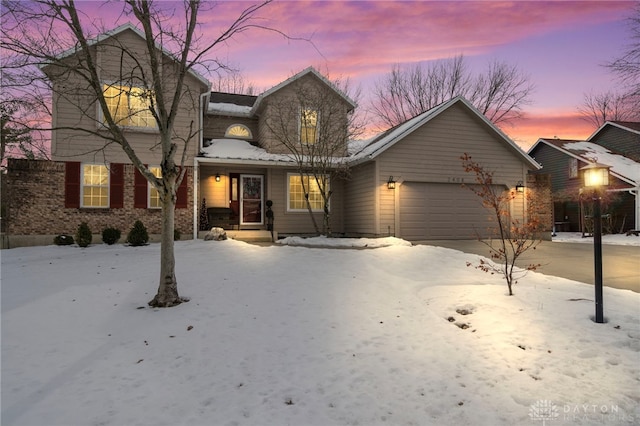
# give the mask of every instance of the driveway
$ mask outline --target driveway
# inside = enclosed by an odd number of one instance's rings
[[[534,250],[526,251],[516,263],[519,267],[534,263],[543,265],[536,271],[544,274],[561,277],[585,283],[594,284],[594,268],[593,245],[586,243],[577,243],[543,241]],[[602,248],[603,258],[603,285],[614,288],[631,290],[640,294],[640,247],[636,246],[608,245],[603,244]],[[431,240],[418,243],[423,244],[444,247],[489,257],[488,248],[481,242],[474,240]]]

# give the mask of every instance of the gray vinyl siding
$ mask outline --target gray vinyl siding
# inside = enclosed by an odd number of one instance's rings
[[[349,233],[368,235],[377,235],[376,218],[375,162],[371,162],[353,168],[345,192],[345,227]]]
[[[518,181],[526,182],[527,166],[513,148],[504,141],[483,122],[461,104],[455,104],[423,126],[401,140],[378,157],[379,169],[377,187],[379,192],[380,206],[380,218],[379,233],[384,233],[389,229],[394,229],[396,225],[395,197],[400,196],[385,186],[390,175],[400,182],[467,183],[474,183],[474,175],[464,171],[460,157],[465,153],[488,170],[494,171],[494,184],[503,185],[507,188],[513,188]]]
[[[620,128],[612,125],[606,125],[599,133],[593,137],[590,141],[606,148],[613,152],[621,154],[638,162],[640,162],[640,134],[626,130]]]

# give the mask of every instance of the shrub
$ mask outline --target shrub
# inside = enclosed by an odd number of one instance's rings
[[[114,244],[119,240],[121,236],[121,232],[120,230],[116,228],[109,227],[102,230],[102,241],[107,244],[109,245],[113,245]]]
[[[76,233],[76,241],[79,246],[84,248],[90,245],[92,240],[92,235],[91,230],[86,222],[82,222],[79,226]]]
[[[70,245],[74,244],[74,240],[73,236],[65,234],[62,234],[55,236],[53,241],[55,245],[62,246]]]
[[[141,221],[137,220],[130,231],[127,238],[127,242],[132,246],[136,246],[147,245],[149,238],[148,233],[146,228]]]
[[[177,229],[174,229],[174,241],[176,241],[180,240],[181,236],[181,232]]]

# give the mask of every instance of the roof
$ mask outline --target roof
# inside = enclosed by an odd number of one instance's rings
[[[590,163],[595,162],[610,166],[610,173],[617,178],[637,187],[640,183],[640,163],[629,158],[620,153],[616,153],[593,142],[576,140],[552,139],[548,139],[540,138],[532,147],[529,151],[529,154],[542,145],[547,145],[571,157],[586,163]]]
[[[123,33],[127,31],[131,31],[138,35],[142,40],[146,40],[145,34],[132,24],[129,22],[116,27],[116,28],[100,34],[93,38],[87,39],[87,43],[89,47],[93,46],[107,39]],[[61,59],[72,55],[80,51],[81,47],[78,45],[75,46],[62,52],[56,56],[56,59]],[[210,88],[211,86],[210,82],[203,76],[190,68],[189,73],[197,79],[207,87]],[[167,56],[177,61],[177,60],[173,54],[157,43],[154,45]],[[40,67],[43,68],[48,65],[44,65]]]
[[[443,103],[384,132],[372,139],[369,143],[353,154],[352,158],[356,163],[373,159],[394,145],[408,135],[433,119],[449,108],[456,104],[462,104],[482,121],[511,149],[519,156],[521,160],[536,169],[540,169],[542,167],[529,156],[507,136],[481,113],[462,96],[457,96],[448,101]]]
[[[237,94],[218,92],[211,92],[208,107],[206,112],[209,114],[222,115],[230,117],[240,117],[251,118],[251,109],[257,98],[257,96]]]
[[[587,140],[591,140],[607,126],[613,126],[633,133],[640,134],[640,122],[616,121],[607,121],[594,132]]]
[[[343,92],[316,70],[312,66],[307,68],[259,95],[255,103],[252,108],[251,113],[252,115],[256,113],[263,99],[307,75],[312,75],[319,79],[333,90],[348,104],[354,109],[358,105]]]

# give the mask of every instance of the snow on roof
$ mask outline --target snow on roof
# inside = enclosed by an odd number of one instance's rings
[[[251,110],[251,106],[244,106],[231,103],[215,103],[211,102],[208,106],[207,113],[210,114],[219,114],[231,116],[242,117],[250,117]]]
[[[604,164],[611,167],[611,172],[625,178],[632,180],[637,186],[640,182],[640,164],[631,159],[619,154],[616,154],[601,146],[592,142],[580,141],[576,142],[568,142],[561,145],[563,149],[573,152],[578,155],[589,160]]]

